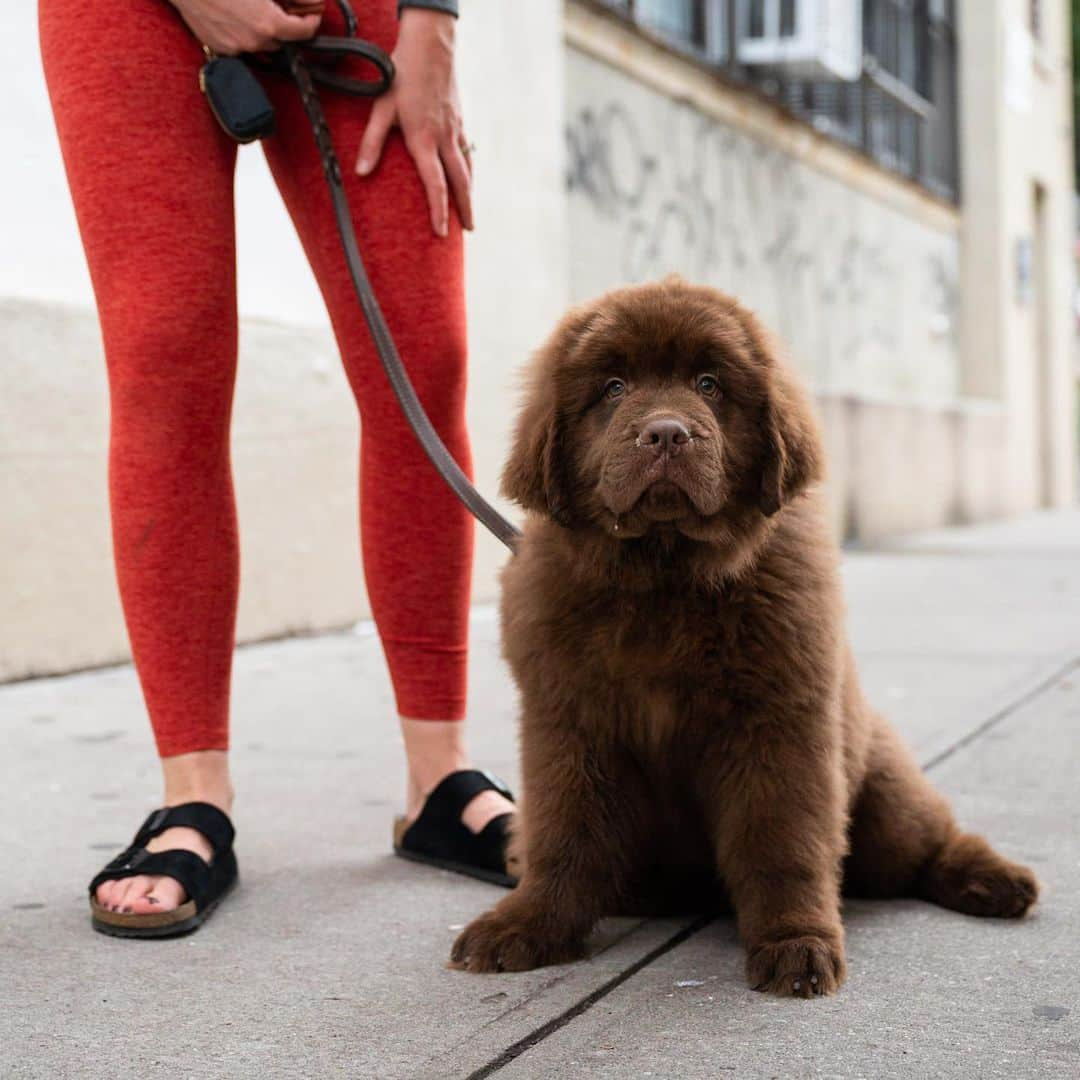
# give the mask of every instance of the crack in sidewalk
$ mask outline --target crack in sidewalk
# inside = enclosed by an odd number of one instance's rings
[[[501,1069],[585,1012],[647,966],[685,941],[715,920],[715,916],[707,915],[700,917],[657,946],[617,975],[602,984],[569,1008],[508,1047],[496,1057],[480,1068],[469,1074],[466,1080],[482,1080]]]
[[[924,772],[929,772],[945,761],[989,732],[1005,720],[1025,706],[1040,697],[1080,668],[1080,658],[1073,658],[1034,686],[1007,704],[948,746],[942,749],[921,766]]]

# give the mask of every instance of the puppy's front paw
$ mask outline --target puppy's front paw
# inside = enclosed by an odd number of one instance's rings
[[[458,937],[452,949],[450,961],[451,967],[476,973],[525,971],[538,967],[569,962],[579,959],[584,955],[583,943],[556,938],[542,929],[543,923],[492,911],[474,920]]]
[[[802,936],[758,943],[750,949],[747,964],[749,983],[754,990],[767,991],[785,996],[811,997],[832,994],[840,987],[846,975],[846,965],[842,944],[811,934]]]

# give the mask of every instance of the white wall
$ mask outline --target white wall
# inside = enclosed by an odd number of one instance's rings
[[[0,203],[0,505],[0,679],[122,659],[126,642],[113,582],[105,497],[106,402],[104,372],[89,281],[67,192],[37,54],[35,4],[19,4],[6,13],[0,49],[4,107],[0,115],[0,136],[7,148]],[[317,290],[257,146],[241,150],[237,179],[241,351],[233,443],[242,537],[241,639],[344,624],[367,612],[356,539],[356,420]],[[560,312],[566,301],[561,6],[556,0],[489,0],[472,3],[460,21],[459,77],[469,135],[476,144],[476,234],[467,239],[471,355],[469,409],[479,487],[493,495],[511,418],[514,373]],[[500,544],[479,534],[474,598],[493,599],[495,569],[505,556]],[[401,527],[425,529],[422,506]]]

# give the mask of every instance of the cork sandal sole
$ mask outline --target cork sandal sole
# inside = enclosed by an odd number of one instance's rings
[[[192,932],[202,924],[236,885],[236,878],[220,894],[199,912],[193,900],[188,900],[177,908],[167,912],[139,914],[114,912],[100,905],[95,898],[90,897],[91,922],[94,930],[112,937],[160,939],[179,936]]]

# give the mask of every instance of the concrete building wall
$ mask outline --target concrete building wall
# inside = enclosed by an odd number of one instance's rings
[[[852,154],[834,153],[828,170],[808,164],[797,143],[804,140],[806,127],[762,101],[751,112],[739,92],[710,82],[691,99],[649,86],[649,74],[670,87],[673,76],[656,71],[656,55],[639,69],[632,60],[618,66],[573,47],[568,55],[568,143],[571,291],[576,300],[591,296],[618,282],[650,280],[674,271],[736,295],[757,312],[785,344],[794,362],[818,390],[882,399],[940,403],[955,398],[959,376],[958,316],[959,214],[928,197],[898,208],[874,189],[894,187],[893,180]],[[579,39],[587,50],[589,33],[582,26]],[[698,82],[696,72],[684,71],[681,78]],[[611,34],[605,25],[591,31]]]
[[[0,667],[0,680],[121,660],[128,650],[113,577],[105,489],[107,403],[101,347],[88,278],[62,169],[36,49],[35,5],[15,5],[0,44],[8,106],[0,115],[0,130],[8,148],[0,207]],[[347,624],[368,611],[360,566],[356,508],[357,422],[317,290],[258,148],[246,147],[240,152],[237,186],[241,347],[233,442],[242,549],[240,640]],[[557,0],[503,0],[460,22],[459,78],[470,138],[476,143],[476,233],[467,239],[471,358],[469,408],[478,486],[494,495],[519,365],[564,307],[567,297],[562,109],[562,10]],[[505,556],[502,546],[478,530],[474,596],[481,601],[495,596],[495,570]],[[423,506],[415,506],[402,529],[428,528]]]

